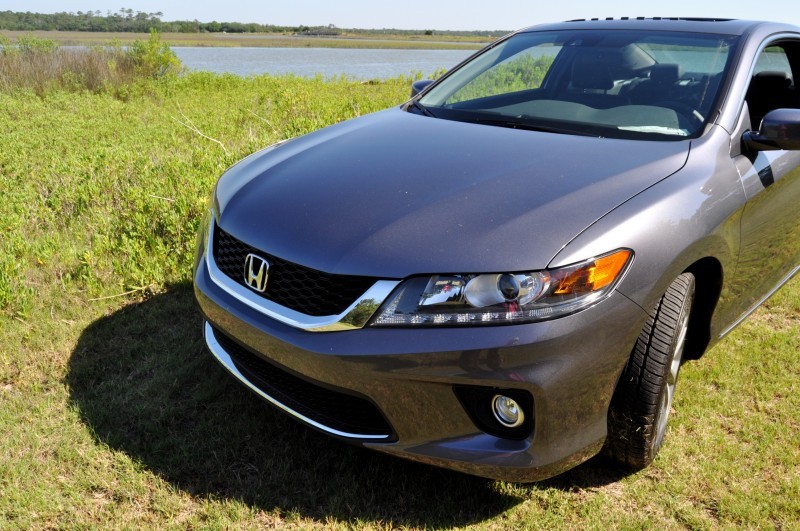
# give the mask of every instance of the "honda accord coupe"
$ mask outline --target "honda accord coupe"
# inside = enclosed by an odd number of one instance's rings
[[[307,425],[342,440],[409,459],[477,475],[514,481],[535,481],[567,470],[601,451],[629,470],[648,466],[662,446],[681,364],[716,344],[800,269],[800,29],[782,24],[718,19],[578,20],[520,30],[489,45],[435,81],[416,81],[407,103],[268,147],[235,164],[218,180],[200,233],[193,280],[208,349],[231,374],[267,401]]]

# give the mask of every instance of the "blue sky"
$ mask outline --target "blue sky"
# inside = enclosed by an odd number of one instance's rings
[[[399,2],[382,2],[375,0],[198,0],[190,1],[148,0],[0,0],[0,10],[44,12],[117,11],[122,7],[145,12],[163,12],[163,20],[183,20],[251,22],[281,25],[335,25],[339,27],[474,30],[511,30],[540,23],[578,18],[636,16],[682,16],[740,18],[782,21],[800,26],[800,3],[786,0],[759,1],[755,0],[729,0],[725,2],[694,0],[673,0],[659,3],[627,0],[581,0],[542,2],[527,0],[406,0]]]

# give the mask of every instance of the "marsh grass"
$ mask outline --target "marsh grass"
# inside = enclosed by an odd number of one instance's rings
[[[40,95],[56,89],[76,90],[88,90],[92,92],[99,92],[132,83],[135,78],[132,60],[119,50],[102,48],[89,50],[58,50],[50,52],[31,52],[3,53],[0,57],[0,90],[7,92],[20,88],[30,89]]]
[[[628,476],[597,458],[553,480],[525,486],[468,477],[347,446],[292,422],[239,385],[205,353],[190,282],[195,232],[216,178],[234,161],[271,143],[404,101],[411,79],[366,83],[341,78],[332,80],[261,76],[252,78],[194,73],[160,81],[147,80],[148,88],[123,100],[107,92],[71,91],[55,87],[38,96],[31,88],[0,92],[0,181],[0,529],[100,528],[463,528],[796,528],[800,516],[800,285],[796,279],[701,360],[684,365],[665,446],[651,468]]]
[[[88,48],[62,48],[56,41],[29,35],[19,35],[15,43],[7,38],[0,39],[0,91],[8,93],[17,90],[31,90],[40,96],[53,91],[87,91],[95,93],[108,92],[119,96],[126,95],[132,86],[144,78],[157,78],[176,73],[180,70],[180,63],[168,46],[160,40],[160,35],[154,32],[147,40],[135,40],[126,49],[118,44],[95,46]]]
[[[390,49],[478,49],[498,37],[489,37],[437,35],[433,36],[380,34],[346,34],[336,38],[326,37],[311,37],[287,34],[187,33],[162,33],[163,40],[172,46],[209,47],[285,47]],[[117,32],[40,31],[31,32],[13,31],[2,31],[0,35],[4,35],[8,38],[30,35],[44,39],[53,40],[61,45],[84,46],[104,45],[109,42],[119,42],[125,45],[143,38],[142,34]]]

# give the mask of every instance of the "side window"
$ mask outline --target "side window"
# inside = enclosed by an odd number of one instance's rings
[[[786,74],[787,78],[792,79],[792,71],[790,65],[789,60],[785,51],[781,46],[770,46],[761,53],[756,64],[754,75],[764,72],[782,72]]]
[[[782,41],[766,48],[758,57],[746,98],[750,115],[752,130],[758,130],[762,119],[769,111],[780,108],[800,108],[800,101],[795,80],[796,74],[800,72],[800,42]]]

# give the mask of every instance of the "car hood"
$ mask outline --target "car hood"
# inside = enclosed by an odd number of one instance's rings
[[[258,152],[231,168],[219,181],[215,197],[219,224],[224,230],[263,252],[330,273],[398,278],[425,273],[467,273],[534,270],[544,268],[560,249],[588,226],[631,197],[680,169],[687,159],[690,142],[656,142],[607,139],[527,131],[424,117],[395,108],[345,122]]]

